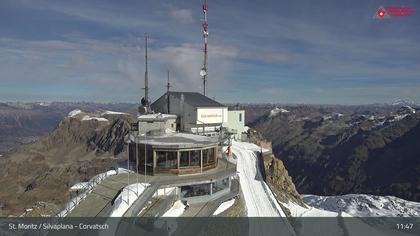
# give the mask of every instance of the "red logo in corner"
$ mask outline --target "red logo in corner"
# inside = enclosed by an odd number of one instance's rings
[[[410,16],[416,12],[416,10],[410,7],[402,5],[398,6],[385,6],[387,7],[380,6],[375,13],[374,18],[377,19],[383,19],[390,18],[391,16],[393,17]]]
[[[380,6],[377,10],[374,16],[374,18],[378,19],[382,19],[389,18],[390,16],[387,11],[383,6]]]

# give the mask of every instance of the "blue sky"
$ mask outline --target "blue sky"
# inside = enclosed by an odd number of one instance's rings
[[[413,0],[383,1],[333,1],[268,1],[209,0],[209,96],[223,102],[247,102],[355,104],[390,102],[400,98],[420,102],[420,12],[408,17],[396,17],[385,20],[372,19],[379,5],[405,5],[420,11],[420,4]],[[106,0],[72,1],[1,0],[0,5],[0,101],[95,101],[99,102],[122,101],[138,102],[143,95],[144,59],[143,35],[148,34],[151,38],[149,48],[150,91],[153,99],[158,97],[165,91],[166,71],[169,70],[174,91],[202,91],[199,73],[202,64],[201,1]]]

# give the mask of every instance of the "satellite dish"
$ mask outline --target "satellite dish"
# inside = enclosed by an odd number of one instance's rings
[[[206,76],[207,74],[206,70],[204,69],[203,68],[200,72],[200,76]]]

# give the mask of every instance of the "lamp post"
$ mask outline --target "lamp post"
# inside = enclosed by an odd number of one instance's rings
[[[128,182],[127,187],[127,191],[128,189],[129,184],[130,178],[129,180],[130,171],[130,167],[129,160],[130,162],[130,157],[128,154],[127,165],[128,173],[128,175],[127,184]],[[128,191],[127,198],[127,203],[129,206],[129,193]],[[128,153],[129,155],[129,144],[128,146]],[[134,141],[135,143],[135,140]]]
[[[139,179],[138,168],[139,164],[138,155],[138,141],[137,137],[138,137],[136,134],[135,139],[136,139],[135,142],[135,147],[136,163],[136,175],[137,173],[136,177],[137,181],[136,180],[137,185],[136,187],[137,191],[136,194],[138,198],[139,188],[138,190]]]
[[[144,186],[146,186],[146,179],[147,163],[147,144],[146,146],[147,138],[147,132],[145,133],[144,134],[145,141],[144,146],[144,154],[145,160],[144,179]]]

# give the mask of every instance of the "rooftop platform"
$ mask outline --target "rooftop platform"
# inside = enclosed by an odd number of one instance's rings
[[[214,146],[218,144],[218,137],[209,137],[191,134],[186,133],[172,132],[169,131],[160,135],[154,135],[150,136],[134,135],[129,137],[130,141],[134,142],[135,139],[137,143],[151,145],[157,148],[197,148],[209,146]]]
[[[176,119],[177,117],[177,116],[172,114],[168,114],[157,113],[153,114],[147,114],[138,116],[138,120],[141,121],[155,121],[159,120]]]

